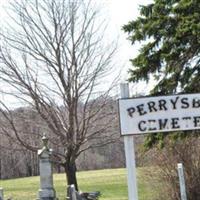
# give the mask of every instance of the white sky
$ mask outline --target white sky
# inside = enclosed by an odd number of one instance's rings
[[[124,82],[128,77],[127,73],[128,69],[128,68],[132,67],[129,61],[129,59],[130,59],[137,55],[137,49],[140,48],[136,45],[131,45],[130,41],[127,40],[127,34],[126,34],[121,30],[123,25],[134,19],[138,16],[139,16],[139,5],[144,4],[148,4],[152,2],[152,0],[96,0],[103,4],[105,8],[105,14],[108,15],[109,24],[108,29],[109,33],[113,40],[115,37],[117,41],[118,38],[118,52],[117,57],[114,63],[118,63],[118,68],[120,64],[123,68],[121,77],[121,81]],[[147,86],[143,84],[136,84],[131,87],[134,91],[134,93],[145,93],[147,90]],[[2,7],[6,5],[9,0],[0,0],[0,23],[2,19],[3,20],[4,20],[4,16]]]
[[[110,3],[107,3],[109,8],[108,10],[110,17],[110,23],[112,27],[112,32],[115,33],[119,34],[119,61],[124,67],[122,72],[121,81],[125,81],[128,77],[127,73],[128,69],[132,67],[130,61],[129,63],[129,59],[131,59],[137,55],[138,53],[139,46],[137,45],[131,45],[131,42],[127,40],[127,34],[124,33],[121,29],[122,26],[132,20],[136,19],[139,15],[139,5],[144,5],[148,4],[152,2],[152,0],[103,0],[108,2]],[[131,86],[132,92],[135,93],[143,93],[147,92],[147,88],[152,88],[152,84],[147,87],[145,84],[139,84],[135,84]]]

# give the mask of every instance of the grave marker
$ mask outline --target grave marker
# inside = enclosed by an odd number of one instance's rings
[[[3,188],[0,188],[0,200],[4,200],[3,193]]]
[[[178,168],[179,182],[180,186],[181,200],[187,200],[186,190],[185,185],[185,180],[184,175],[183,164],[182,163],[178,163]]]
[[[42,138],[43,143],[43,147],[42,149],[38,151],[38,154],[40,162],[40,188],[38,194],[38,200],[57,200],[55,190],[53,186],[53,175],[52,164],[50,159],[52,152],[52,150],[48,148],[48,140],[46,136],[44,134]]]

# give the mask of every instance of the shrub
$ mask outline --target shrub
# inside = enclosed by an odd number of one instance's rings
[[[188,137],[181,140],[174,141],[167,138],[165,142],[165,147],[162,149],[155,147],[148,152],[153,154],[154,163],[158,168],[157,178],[165,184],[160,193],[160,199],[180,200],[180,191],[178,175],[177,166],[178,163],[183,163],[184,169],[185,179],[186,183],[187,197],[188,200],[200,200],[200,189],[199,191],[200,185],[200,139],[196,137]],[[155,172],[153,176],[155,179]]]

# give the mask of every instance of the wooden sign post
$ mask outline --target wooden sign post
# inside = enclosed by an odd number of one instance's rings
[[[127,174],[128,184],[128,196],[129,200],[138,200],[137,182],[136,179],[136,167],[135,158],[134,141],[134,137],[131,135],[125,135],[124,138],[125,153],[126,159]],[[129,98],[129,87],[128,83],[123,83],[125,84],[120,84],[120,88],[121,98]]]

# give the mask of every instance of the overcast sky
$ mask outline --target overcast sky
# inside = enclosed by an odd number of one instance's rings
[[[130,41],[127,40],[127,34],[124,33],[121,29],[122,26],[132,20],[137,18],[139,15],[139,5],[144,5],[148,4],[152,2],[152,0],[105,0],[103,1],[107,2],[108,7],[108,11],[110,19],[111,31],[116,34],[119,34],[119,56],[118,58],[120,63],[125,66],[123,69],[121,81],[123,82],[124,81],[128,78],[127,74],[128,68],[132,67],[129,61],[132,58],[138,54],[139,45],[131,45]],[[147,86],[144,84],[135,84],[131,86],[134,93],[146,93],[148,87],[148,91],[151,87],[152,89],[152,83]]]
[[[107,10],[109,19],[109,23],[111,32],[116,36],[119,36],[119,50],[121,53],[121,57],[124,61],[128,61],[132,56],[136,55],[136,46],[132,46],[128,40],[127,39],[127,34],[126,34],[121,30],[123,25],[128,23],[130,21],[137,18],[139,15],[139,5],[144,4],[150,3],[152,1],[150,0],[104,0],[106,7],[107,5]]]

